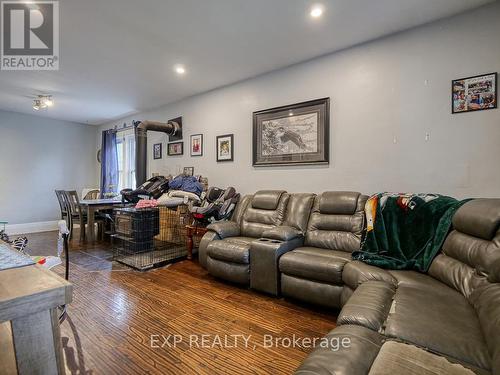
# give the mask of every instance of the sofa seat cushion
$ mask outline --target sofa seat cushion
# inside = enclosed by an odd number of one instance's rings
[[[222,261],[243,264],[249,264],[250,260],[250,243],[255,240],[255,238],[247,237],[229,237],[222,240],[215,240],[210,243],[207,248],[207,253],[209,257]]]
[[[388,272],[396,279],[398,287],[401,286],[405,286],[417,288],[432,289],[437,289],[444,293],[446,293],[449,289],[447,285],[428,275],[420,272],[407,270],[389,270]]]
[[[474,375],[474,372],[460,364],[450,362],[446,358],[426,351],[415,346],[392,341],[388,341],[383,344],[368,374],[371,375],[384,375],[388,374],[397,375],[439,375],[443,374],[456,375]]]
[[[245,285],[249,285],[250,275],[250,264],[244,264],[232,263],[215,259],[208,257],[207,260],[207,269],[210,274],[215,277],[235,283]]]
[[[483,336],[478,318],[474,309],[462,295],[453,289],[427,276],[431,281],[425,286],[416,287],[402,284],[398,286],[390,312],[386,322],[385,335],[426,348],[431,351],[486,370],[491,369],[491,362],[485,340]]]
[[[363,375],[367,374],[382,345],[383,340],[383,336],[378,333],[364,327],[352,325],[345,325],[336,328],[323,338],[329,345],[323,345],[319,343],[314,351],[310,354],[296,371],[296,375]]]
[[[341,305],[341,296],[344,288],[341,286],[323,282],[319,282],[315,280],[311,280],[283,273],[281,273],[281,293],[283,296],[306,302],[312,304],[333,309],[338,309]]]
[[[351,257],[350,253],[340,251],[316,248],[312,247],[300,247],[287,253],[280,258],[280,271],[285,274],[299,277],[305,279],[320,281],[335,284],[342,284],[342,271],[346,263],[350,261]]]

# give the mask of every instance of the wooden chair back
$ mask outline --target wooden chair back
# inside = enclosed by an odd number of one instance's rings
[[[71,191],[66,191],[65,193],[65,197],[67,201],[67,205],[69,214],[73,216],[82,216],[82,212],[79,199],[78,194],[75,190]]]
[[[83,199],[86,200],[91,200],[98,199],[100,194],[100,191],[97,189],[93,190],[88,191]]]
[[[60,207],[61,217],[62,218],[66,215],[68,211],[67,206],[66,200],[65,198],[65,194],[64,190],[55,190],[55,193]]]

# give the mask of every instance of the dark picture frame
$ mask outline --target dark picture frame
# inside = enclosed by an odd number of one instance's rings
[[[184,176],[194,176],[194,167],[185,167],[184,166],[183,171]]]
[[[227,134],[221,135],[216,137],[216,150],[217,162],[234,161],[234,134]]]
[[[168,135],[169,142],[174,142],[179,141],[183,139],[182,122],[182,116],[180,116],[178,117],[170,120],[167,122],[174,122],[178,124],[179,125],[179,129],[176,133],[172,135]]]
[[[323,98],[314,100],[253,112],[253,166],[258,167],[288,165],[304,165],[329,164],[329,132],[330,98]]]
[[[162,143],[155,143],[157,144],[153,144],[153,160],[162,159]]]
[[[194,134],[190,136],[190,156],[195,157],[199,156],[203,156],[203,134]]]
[[[493,73],[484,74],[458,79],[452,80],[451,87],[451,104],[452,114],[473,112],[491,109],[496,109],[498,106],[498,72]]]
[[[183,144],[184,142],[180,141],[182,142],[173,142],[168,144],[167,147],[167,152],[168,156],[178,156],[183,155]],[[176,146],[179,146],[179,150],[177,150],[178,147]]]

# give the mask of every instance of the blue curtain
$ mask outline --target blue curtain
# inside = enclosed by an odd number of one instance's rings
[[[100,188],[101,194],[101,198],[108,198],[112,195],[116,195],[118,187],[118,160],[116,136],[116,130],[107,130],[102,132],[101,161],[101,184]]]

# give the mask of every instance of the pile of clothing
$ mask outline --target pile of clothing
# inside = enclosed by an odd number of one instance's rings
[[[179,175],[169,182],[169,190],[174,190],[188,192],[195,194],[199,197],[203,191],[203,187],[196,177],[192,176]]]
[[[197,177],[191,176],[180,175],[169,181],[169,191],[161,196],[158,200],[158,205],[169,207],[176,207],[182,204],[187,204],[193,202],[201,202],[200,196],[203,194],[203,185],[199,181]]]

